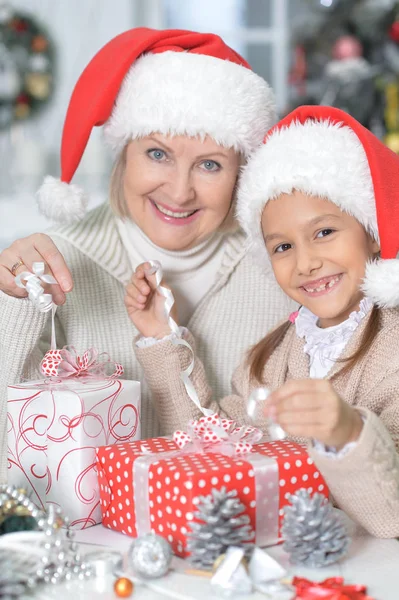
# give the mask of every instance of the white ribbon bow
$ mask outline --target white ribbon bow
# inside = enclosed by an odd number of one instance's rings
[[[44,262],[34,262],[32,266],[32,273],[28,271],[24,271],[15,277],[15,282],[18,287],[25,289],[28,293],[28,297],[40,312],[49,312],[53,307],[52,295],[44,292],[44,289],[41,283],[50,284],[57,284],[57,282],[53,276],[45,273],[44,274],[45,266]]]

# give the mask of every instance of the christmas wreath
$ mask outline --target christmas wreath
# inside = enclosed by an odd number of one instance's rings
[[[0,129],[8,128],[14,121],[21,121],[35,115],[47,102],[53,93],[54,77],[54,50],[53,43],[41,26],[32,17],[15,11],[8,5],[0,5]]]

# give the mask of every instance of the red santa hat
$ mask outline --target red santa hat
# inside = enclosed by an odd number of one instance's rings
[[[268,132],[262,146],[252,155],[244,171],[239,184],[237,210],[238,219],[247,234],[252,247],[264,264],[269,263],[261,229],[261,216],[267,202],[283,193],[289,194],[294,190],[326,198],[356,218],[380,245],[380,258],[371,262],[367,266],[363,287],[364,293],[380,307],[399,307],[399,262],[397,258],[399,246],[399,157],[350,115],[336,108],[317,106],[302,106],[291,113]]]
[[[75,185],[69,185],[78,166],[94,126],[104,126],[105,138],[116,151],[120,151],[128,141],[157,132],[166,135],[210,136],[219,144],[229,148],[233,148],[247,156],[261,143],[265,134],[275,121],[274,96],[268,84],[251,70],[247,62],[216,35],[177,30],[162,31],[145,28],[128,30],[114,38],[95,55],[81,75],[74,89],[69,105],[63,130],[61,150],[61,180],[47,177],[38,193],[39,208],[49,217],[62,222],[79,219],[83,216],[87,200],[82,190]]]

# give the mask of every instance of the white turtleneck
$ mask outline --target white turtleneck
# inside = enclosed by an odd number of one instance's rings
[[[165,282],[170,286],[174,294],[178,315],[178,321],[180,325],[186,325],[198,304],[214,283],[218,271],[221,265],[224,251],[223,234],[216,232],[198,245],[188,250],[178,251],[169,251],[155,245],[132,220],[116,219],[121,238],[129,257],[133,271],[141,263],[151,260],[157,260],[162,264]]]

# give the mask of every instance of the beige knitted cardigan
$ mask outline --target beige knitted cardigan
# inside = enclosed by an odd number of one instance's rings
[[[363,430],[356,446],[345,455],[333,458],[319,453],[309,444],[309,452],[326,480],[336,504],[372,534],[379,537],[399,537],[399,354],[397,350],[399,337],[399,310],[382,310],[382,327],[366,356],[350,372],[342,373],[342,363],[336,363],[327,378],[331,380],[336,390],[347,402],[361,411],[365,419]],[[146,348],[135,348],[136,355],[142,365],[149,384],[164,434],[171,434],[177,425],[184,429],[189,419],[201,416],[193,402],[189,399],[178,373],[190,363],[190,352],[183,346],[176,346],[166,340]],[[243,424],[248,421],[245,411],[245,400],[257,383],[249,379],[249,373],[245,361],[239,366],[233,377],[234,395],[227,396],[218,402],[214,400],[201,362],[197,357],[191,378],[203,406],[208,407]],[[309,360],[303,349],[304,340],[297,337],[295,327],[291,325],[284,339],[265,366],[263,374],[263,384],[274,390],[288,379],[301,379],[309,377]],[[349,357],[356,349],[369,317],[369,314],[354,333],[348,344],[344,354]],[[194,337],[188,332],[185,337],[190,344],[194,344]]]
[[[142,380],[142,371],[132,351],[132,343],[137,332],[129,320],[124,304],[124,287],[131,275],[130,263],[116,227],[115,219],[107,203],[89,213],[83,221],[77,224],[56,229],[51,234],[73,274],[74,290],[68,295],[66,304],[58,309],[56,314],[58,347],[69,344],[82,351],[94,345],[99,351],[107,351],[113,359],[124,365],[126,379]],[[289,310],[290,302],[281,292],[273,279],[266,276],[256,267],[249,268],[250,260],[246,254],[243,233],[226,235],[225,251],[221,267],[213,286],[199,304],[188,323],[198,342],[198,354],[204,362],[208,378],[219,396],[230,393],[230,383],[233,371],[238,364],[243,350],[266,334]],[[36,310],[27,299],[11,298],[0,291],[0,483],[6,479],[6,387],[23,379],[37,379],[40,375],[38,367],[45,351],[49,348],[49,318]],[[142,437],[150,437],[159,434],[158,422],[144,383],[142,393]],[[172,428],[180,423],[179,418],[169,417]]]

